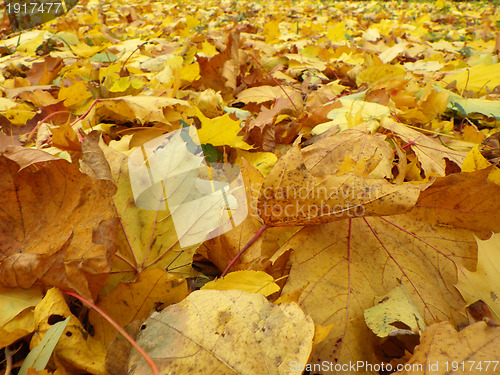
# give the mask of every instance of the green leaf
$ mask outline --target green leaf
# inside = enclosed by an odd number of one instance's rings
[[[38,371],[43,370],[47,364],[57,344],[69,321],[70,317],[67,317],[66,320],[55,323],[45,334],[39,345],[32,349],[24,361],[19,372],[19,375],[26,375],[29,368],[34,368]]]
[[[214,163],[222,160],[223,153],[218,149],[214,146],[212,144],[208,143],[209,144],[202,144],[201,147],[203,151],[206,160],[210,163]]]
[[[105,63],[109,63],[113,62],[117,60],[117,56],[115,54],[108,52],[104,52],[96,54],[89,60]]]

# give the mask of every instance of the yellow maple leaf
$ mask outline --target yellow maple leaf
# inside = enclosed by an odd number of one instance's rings
[[[499,298],[500,294],[500,252],[498,251],[500,247],[500,235],[494,234],[487,240],[480,240],[476,238],[478,249],[478,262],[476,271],[472,272],[460,266],[460,271],[458,275],[458,283],[455,285],[462,295],[467,304],[471,304],[480,299],[488,305],[495,317],[497,322],[500,322],[500,302]]]
[[[462,172],[472,172],[489,167],[491,164],[487,159],[482,156],[479,150],[479,145],[475,145],[466,157],[462,165]]]
[[[327,38],[332,42],[336,42],[345,41],[346,39],[345,35],[346,31],[345,25],[346,24],[338,22],[335,26],[329,28],[327,34]]]
[[[195,64],[186,65],[181,67],[179,73],[180,79],[181,79],[188,82],[192,82],[198,78],[199,78],[200,74],[200,68],[198,63],[193,63]]]
[[[17,125],[24,125],[29,120],[37,113],[33,110],[32,106],[27,103],[21,103],[13,107],[2,113],[2,115],[6,117],[12,124]]]
[[[265,42],[269,44],[280,42],[279,41],[280,32],[279,27],[280,21],[276,20],[274,20],[265,24],[264,28],[263,33],[266,37]]]
[[[492,89],[500,84],[500,63],[489,65],[480,64],[469,68],[463,69],[455,74],[445,77],[444,81],[447,83],[451,83],[456,80],[456,88],[461,91],[466,90],[471,90],[478,94],[482,90],[483,95],[486,89],[494,90]]]
[[[111,92],[122,92],[126,90],[130,85],[130,81],[129,77],[121,77],[113,82],[113,83],[109,90]]]
[[[74,84],[68,87],[61,87],[58,98],[60,100],[64,100],[64,105],[67,107],[81,103],[87,100],[92,98],[92,94],[88,91],[86,86],[83,81],[79,81]]]
[[[240,121],[232,120],[229,114],[227,114],[211,119],[204,116],[202,112],[197,108],[195,108],[196,115],[202,123],[201,127],[198,131],[198,135],[199,139],[202,144],[211,144],[214,146],[221,146],[226,145],[245,150],[248,150],[254,148],[252,146],[243,141],[243,137],[237,135],[240,131]]]

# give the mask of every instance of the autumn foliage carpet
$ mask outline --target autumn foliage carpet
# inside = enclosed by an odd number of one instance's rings
[[[494,374],[500,372],[500,57],[500,6],[498,1],[482,2],[225,1],[83,0],[66,14],[33,29],[3,35],[0,41],[0,343],[3,374],[149,374],[154,370],[104,317],[84,301],[91,301],[134,338],[163,374],[386,374]],[[207,185],[188,186],[156,179],[152,186],[143,186],[154,173],[137,178],[141,168],[152,168],[154,160],[166,174],[193,169]],[[220,198],[211,196],[225,172],[234,183]],[[247,242],[254,241],[222,278],[218,278]],[[211,200],[195,201],[193,190],[204,192]],[[4,15],[0,30],[7,31],[5,10]]]

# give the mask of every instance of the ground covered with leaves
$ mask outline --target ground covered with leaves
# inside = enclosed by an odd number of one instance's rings
[[[498,2],[449,2],[217,1],[83,0],[68,13],[35,29],[6,35],[0,41],[0,339],[3,373],[56,374],[208,374],[363,373],[493,374],[500,372],[500,235],[500,99],[500,7]],[[187,176],[192,169],[210,183],[195,187],[211,199],[198,200],[178,179],[163,180],[154,175],[156,170]],[[130,346],[105,318],[105,314],[132,336],[154,361]],[[233,176],[223,199],[211,196],[224,174]],[[231,262],[249,241],[253,241],[239,259]],[[4,15],[0,29],[5,33],[9,26]],[[92,301],[103,313],[87,306]]]

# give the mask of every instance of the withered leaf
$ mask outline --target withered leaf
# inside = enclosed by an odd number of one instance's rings
[[[406,184],[398,185],[388,182],[384,177],[390,173],[390,164],[386,157],[393,157],[389,147],[385,144],[382,137],[355,129],[322,139],[318,142],[301,150],[298,145],[294,145],[276,164],[267,176],[262,186],[258,206],[259,214],[266,224],[273,226],[281,226],[317,224],[340,220],[350,217],[386,215],[401,213],[409,210],[415,204],[422,186]]]
[[[20,170],[18,165],[4,156],[0,156],[0,203],[0,245],[2,252],[0,259],[0,285],[7,287],[16,287],[29,288],[38,282],[48,286],[55,286],[59,288],[73,290],[88,298],[95,296],[105,280],[110,269],[109,259],[114,252],[114,226],[113,211],[109,198],[104,190],[96,186],[89,177],[81,173],[74,166],[63,160],[57,160]]]

